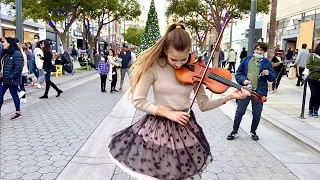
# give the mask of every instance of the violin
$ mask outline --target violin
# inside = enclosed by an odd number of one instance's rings
[[[204,62],[196,59],[196,54],[189,55],[189,60],[187,64],[183,65],[180,69],[176,69],[175,72],[176,79],[182,84],[189,84],[200,83],[205,85],[207,89],[216,94],[221,94],[225,92],[229,87],[233,87],[237,89],[244,88],[250,92],[252,97],[258,101],[262,102],[266,102],[267,100],[265,96],[261,96],[257,93],[246,87],[240,85],[232,81],[232,77],[231,73],[227,70],[219,67],[211,68],[204,64]]]

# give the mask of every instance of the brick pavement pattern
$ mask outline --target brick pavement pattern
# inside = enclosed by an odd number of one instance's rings
[[[201,112],[195,103],[193,108],[198,122],[203,129],[205,135],[211,147],[211,152],[214,157],[214,161],[208,166],[202,176],[202,180],[213,180],[217,179],[232,180],[298,180],[298,178],[293,174],[278,160],[256,142],[252,140],[250,136],[240,128],[239,131],[239,137],[232,141],[226,140],[227,135],[231,132],[233,123],[221,110],[216,109],[206,112]],[[112,180],[138,180],[131,177],[117,167],[114,173]],[[139,120],[145,113],[137,110],[133,122],[133,123]],[[148,99],[150,100],[151,92]]]
[[[64,92],[58,99],[53,96],[46,100],[43,100],[26,108],[22,109],[23,118],[12,122],[9,115],[2,117],[1,121],[1,164],[0,179],[42,179],[46,180],[55,179],[96,128],[117,102],[123,94],[119,93],[112,94],[100,92],[100,79],[95,79],[79,86],[77,86]],[[51,87],[50,91],[54,91]],[[108,81],[108,88],[110,86]]]

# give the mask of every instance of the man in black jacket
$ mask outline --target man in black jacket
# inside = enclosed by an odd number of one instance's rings
[[[123,59],[122,60],[121,72],[121,76],[120,87],[118,91],[121,92],[122,90],[122,88],[124,81],[125,76],[127,73],[129,77],[129,69],[131,65],[131,64],[135,57],[134,57],[133,53],[129,50],[127,45],[124,44],[123,47],[123,49],[120,53],[119,58]]]
[[[247,56],[247,52],[245,47],[243,47],[243,51],[241,52],[240,57],[241,61],[239,62],[242,62],[244,58],[248,57]]]

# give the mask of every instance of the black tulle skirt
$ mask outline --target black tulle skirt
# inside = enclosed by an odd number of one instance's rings
[[[151,115],[146,115],[139,120],[138,122],[127,128],[113,135],[113,138],[109,144],[110,154],[114,159],[132,171],[159,179],[170,180],[199,179],[201,174],[204,169],[212,159],[210,151],[210,147],[203,133],[202,129],[197,123],[193,112],[191,112],[191,117],[187,126],[182,126],[175,122],[165,118]]]

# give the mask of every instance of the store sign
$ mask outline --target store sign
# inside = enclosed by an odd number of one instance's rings
[[[82,37],[82,32],[74,30],[73,36],[74,35],[76,37]]]

